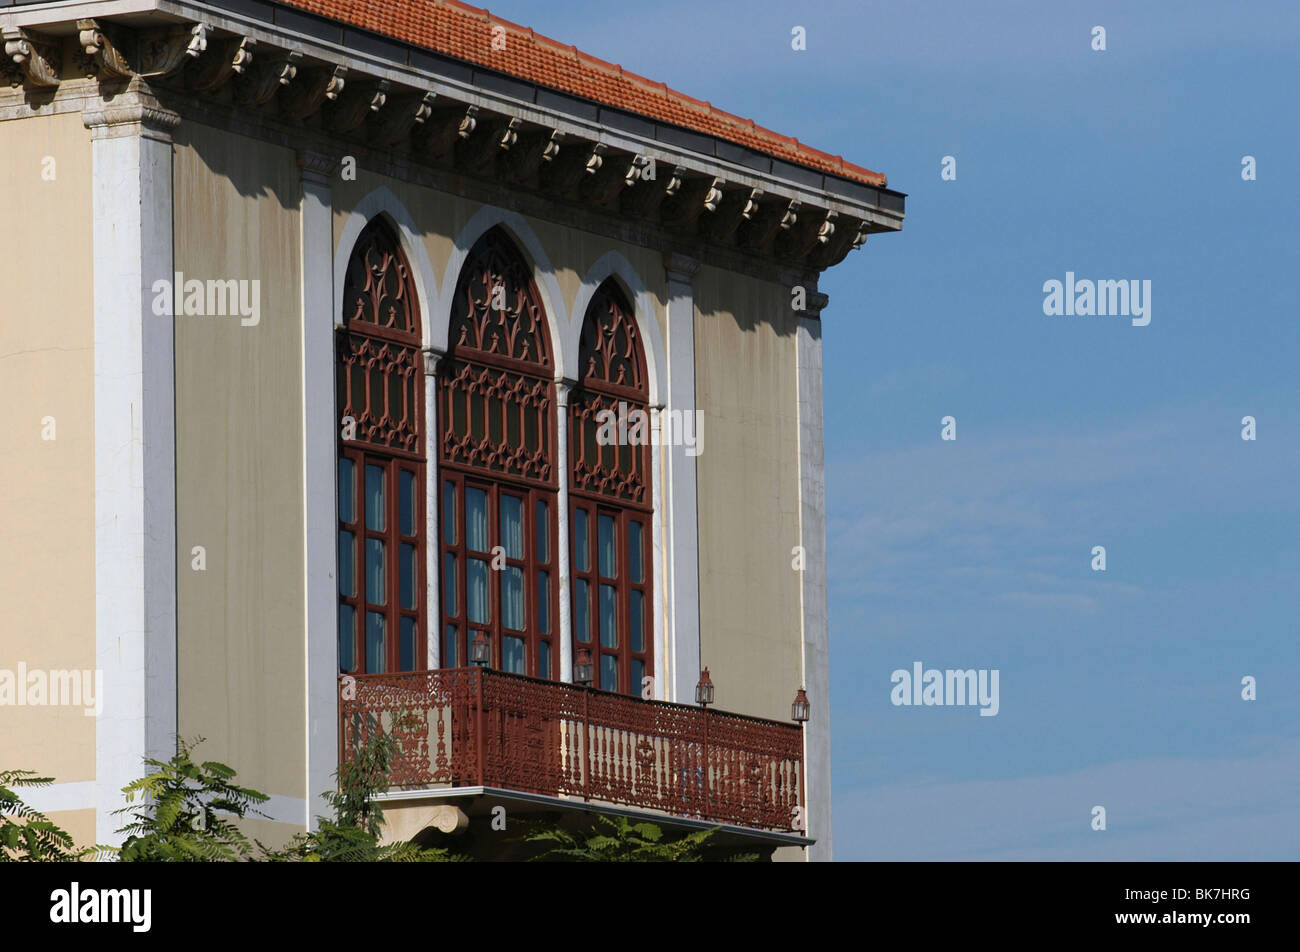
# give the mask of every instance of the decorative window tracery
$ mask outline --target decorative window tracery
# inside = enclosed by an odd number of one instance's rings
[[[393,231],[382,219],[375,219],[363,230],[351,255],[345,280],[343,325],[336,342],[337,407],[340,413],[338,496],[339,660],[342,671],[360,674],[423,669],[426,655],[424,427],[420,316],[410,270]]]
[[[646,362],[633,310],[618,284],[611,277],[596,290],[585,314],[580,346],[581,383],[570,396],[570,455],[574,650],[590,650],[595,667],[596,687],[640,696],[645,678],[653,675],[652,592],[649,479],[651,437]]]
[[[439,366],[439,415],[442,522],[442,664],[447,667],[468,665],[472,644],[480,634],[487,640],[494,668],[541,677],[557,677],[559,665],[552,651],[558,608],[556,545],[555,391],[546,312],[529,268],[505,232],[496,227],[485,234],[470,251],[454,292],[447,354]]]

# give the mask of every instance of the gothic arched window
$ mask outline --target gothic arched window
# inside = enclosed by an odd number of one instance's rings
[[[339,654],[341,670],[360,674],[424,668],[426,645],[424,544],[425,508],[424,422],[420,316],[410,269],[390,225],[376,218],[361,232],[350,258],[344,285],[342,330],[338,333],[336,351],[337,405],[341,419],[338,484],[339,552]]]
[[[556,511],[557,472],[554,463],[554,368],[545,311],[529,267],[503,229],[494,227],[474,244],[461,271],[453,298],[447,353],[439,368],[439,410],[442,577],[442,664],[447,667],[468,665],[471,646],[480,635],[488,640],[493,668],[540,677],[557,677],[559,665],[553,650],[557,628]]]
[[[570,486],[572,541],[573,642],[575,651],[589,649],[594,663],[598,688],[640,696],[644,678],[653,674],[651,572],[650,426],[646,361],[632,309],[619,285],[611,278],[598,287],[585,313],[580,346],[580,384],[570,397]]]

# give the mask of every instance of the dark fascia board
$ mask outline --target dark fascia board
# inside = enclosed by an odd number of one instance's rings
[[[800,186],[857,203],[865,203],[902,216],[905,194],[827,173],[737,143],[599,103],[480,66],[270,0],[196,0],[208,6],[224,9],[340,46],[485,89],[634,134],[785,179]],[[0,0],[0,7],[42,2],[49,0]]]

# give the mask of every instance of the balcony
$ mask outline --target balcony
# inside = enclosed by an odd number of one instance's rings
[[[776,833],[788,842],[803,833],[795,828],[796,807],[803,803],[803,740],[800,726],[691,706],[643,700],[568,684],[475,668],[456,668],[394,674],[364,675],[340,679],[340,763],[350,761],[376,731],[391,734],[400,744],[390,772],[390,789],[396,793],[471,788],[510,791],[524,795],[607,805],[667,815],[695,826],[704,823]]]

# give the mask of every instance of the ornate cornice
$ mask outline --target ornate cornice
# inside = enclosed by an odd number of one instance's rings
[[[525,98],[433,71],[437,68],[341,48],[270,22],[231,17],[215,8],[189,23],[147,12],[129,20],[86,13],[114,8],[88,0],[71,8],[79,19],[60,21],[58,7],[0,15],[6,49],[0,80],[25,87],[28,103],[48,102],[63,78],[76,75],[61,60],[75,53],[74,68],[108,88],[147,89],[158,102],[88,108],[85,122],[100,136],[132,133],[168,137],[180,114],[213,117],[203,120],[296,148],[352,157],[369,167],[395,167],[407,178],[449,180],[461,192],[478,182],[489,192],[509,191],[511,205],[543,204],[562,218],[593,212],[656,248],[678,249],[709,261],[746,260],[750,271],[786,267],[815,272],[835,264],[874,232],[899,228],[902,205],[890,212],[877,199],[805,185],[797,174],[753,169],[697,147],[600,121],[559,99]],[[690,281],[695,269],[669,269],[674,280]],[[305,176],[323,175],[308,164]],[[45,100],[31,95],[43,87]]]

